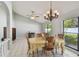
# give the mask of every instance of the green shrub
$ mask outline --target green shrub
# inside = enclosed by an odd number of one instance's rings
[[[77,36],[77,34],[64,34],[64,36],[67,40],[67,43],[76,45],[76,44],[77,40],[76,42]]]

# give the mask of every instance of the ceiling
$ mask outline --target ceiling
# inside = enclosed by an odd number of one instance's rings
[[[43,16],[45,15],[43,14],[47,13],[45,12],[49,10],[49,1],[15,1],[17,2],[13,2],[13,11],[16,12],[16,13],[21,15],[27,17],[28,14],[32,14],[31,13],[32,10],[36,12],[36,15],[39,15],[40,17],[35,19],[34,21],[41,22],[39,23],[44,23],[46,21]],[[79,11],[78,13],[79,9],[79,2],[77,1],[52,1],[52,8],[55,10],[59,10],[57,11],[61,14],[60,15],[58,19],[63,19],[69,17],[75,17],[79,15]]]

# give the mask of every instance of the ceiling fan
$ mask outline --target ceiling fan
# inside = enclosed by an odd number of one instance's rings
[[[31,15],[27,15],[28,18],[29,16],[29,18],[34,20],[35,19],[39,17],[39,16],[35,14],[35,11],[31,11]]]

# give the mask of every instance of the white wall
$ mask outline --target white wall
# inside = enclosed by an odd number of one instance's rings
[[[26,36],[24,35],[28,32],[32,32],[36,33],[41,32],[41,25],[40,24],[30,20],[31,19],[28,19],[20,15],[14,13],[14,19],[16,30],[16,37],[21,37]]]
[[[0,42],[2,37],[3,37],[3,27],[6,27],[7,25],[7,21],[5,8],[2,6],[0,6]]]
[[[61,19],[55,19],[52,21],[53,27],[53,32],[52,30],[53,34],[54,35],[55,35],[63,33],[63,20]]]
[[[12,17],[13,15],[12,20],[12,27],[15,28],[15,20],[14,15],[15,15],[13,11],[12,13]]]

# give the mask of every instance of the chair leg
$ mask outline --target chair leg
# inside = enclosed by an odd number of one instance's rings
[[[32,53],[32,57],[34,57],[34,50]]]
[[[27,55],[30,56],[31,55],[30,48],[27,52]]]
[[[29,48],[27,51],[27,54],[29,54]]]
[[[54,51],[52,51],[53,56],[54,55]]]
[[[55,51],[57,54],[57,50],[58,50],[56,46]]]
[[[64,51],[63,50],[65,49],[61,48],[61,55],[63,55]]]
[[[45,51],[46,56],[48,56],[47,53],[47,51]]]
[[[38,48],[37,50],[37,56],[38,54]]]
[[[45,50],[46,49],[42,48],[42,54],[41,55],[45,54]]]
[[[46,54],[47,57],[48,55],[48,50],[47,52],[45,49],[44,54]]]

